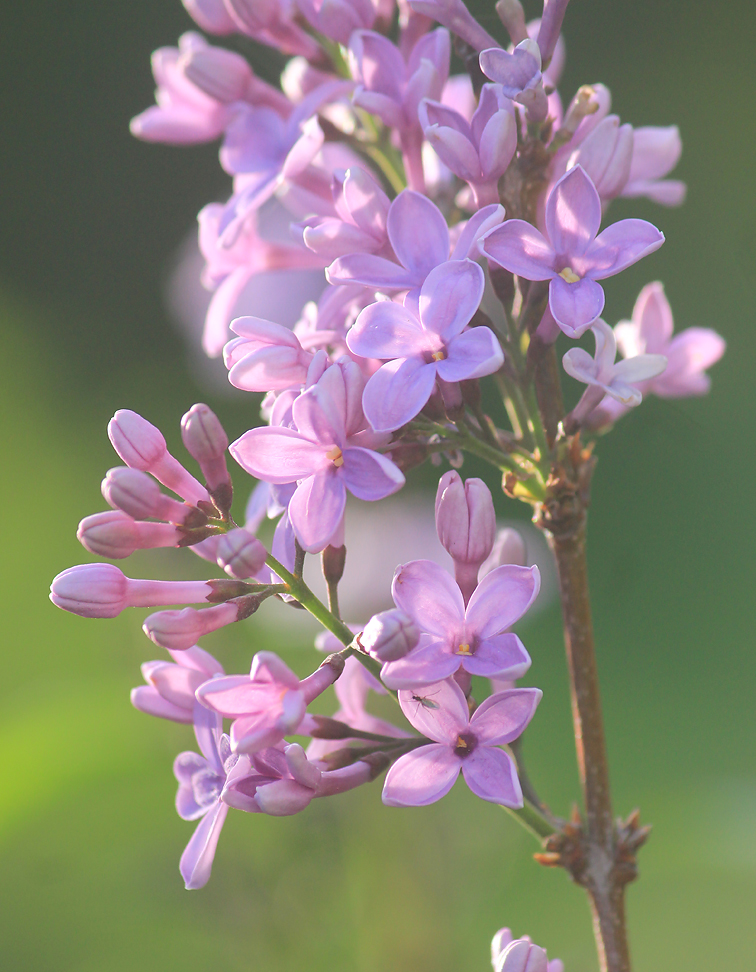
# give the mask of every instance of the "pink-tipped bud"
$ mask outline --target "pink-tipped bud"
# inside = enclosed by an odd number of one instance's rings
[[[143,632],[155,643],[169,650],[182,651],[194,646],[200,637],[237,620],[239,613],[239,606],[232,602],[226,602],[200,611],[190,607],[179,610],[160,611],[148,616],[143,625]]]
[[[246,59],[240,55],[221,48],[208,45],[190,50],[180,60],[179,64],[186,78],[208,96],[223,103],[229,103],[244,99],[252,81],[252,71]]]
[[[131,410],[121,409],[115,413],[108,426],[108,434],[114,448],[126,464],[132,468],[150,473],[160,482],[180,495],[187,502],[195,506],[199,502],[211,503],[211,498],[207,491],[167,450],[165,440],[159,430],[141,416]]]
[[[128,580],[118,568],[109,564],[88,564],[71,567],[57,575],[52,582],[50,598],[53,603],[64,610],[84,617],[101,618],[114,618],[128,605]]]
[[[548,962],[546,950],[532,943],[526,939],[519,939],[510,943],[498,957],[494,966],[494,972],[548,972]]]
[[[237,528],[218,538],[217,549],[217,563],[229,576],[240,579],[250,578],[256,575],[264,566],[267,555],[266,548],[255,536],[243,528]]]
[[[85,548],[96,555],[116,559],[126,558],[137,549],[177,546],[183,535],[175,526],[165,523],[156,523],[135,521],[129,516],[119,510],[111,510],[84,518],[80,523],[77,532],[77,537]]]
[[[522,536],[515,528],[503,528],[497,535],[492,552],[480,568],[478,577],[479,581],[493,570],[503,565],[527,566],[527,562],[525,542]]]
[[[124,466],[109,470],[101,486],[102,495],[111,506],[122,511],[138,521],[153,518],[189,526],[203,526],[207,519],[200,511],[163,494],[158,485],[147,473]]]
[[[220,422],[212,410],[205,404],[197,403],[182,417],[181,424],[182,440],[187,450],[199,464],[210,492],[215,491],[221,484],[230,486],[231,482],[226,463],[225,454],[228,445],[228,438]]]
[[[420,631],[412,620],[399,609],[383,611],[371,618],[360,637],[360,642],[365,651],[382,662],[390,662],[404,657],[419,643]]]
[[[195,22],[206,32],[218,35],[225,35],[235,32],[236,26],[229,14],[222,0],[182,0],[184,7]]]
[[[463,483],[458,473],[453,470],[444,474],[439,481],[435,507],[437,531],[440,541],[456,563],[480,565],[490,554],[494,543],[496,527],[494,507],[490,491],[482,480],[474,478]]]

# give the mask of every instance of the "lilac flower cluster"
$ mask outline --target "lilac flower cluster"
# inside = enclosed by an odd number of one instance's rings
[[[220,164],[232,181],[228,200],[205,205],[198,217],[204,284],[213,292],[203,334],[205,352],[222,356],[234,387],[263,395],[263,422],[231,442],[208,406],[196,405],[181,420],[182,439],[204,482],[169,454],[162,434],[138,414],[121,409],[108,425],[111,442],[125,465],[108,471],[101,490],[111,509],[83,519],[77,536],[92,554],[118,560],[141,548],[188,546],[227,575],[205,581],[133,580],[109,563],[71,567],[53,580],[51,599],[61,608],[88,617],[113,617],[129,606],[165,607],[145,619],[144,632],[173,659],[147,662],[131,702],[145,713],[193,726],[199,749],[176,758],[177,812],[199,824],[180,862],[188,889],[207,882],[227,809],[281,816],[368,782],[387,769],[382,801],[388,806],[425,806],[448,794],[460,774],[476,796],[538,819],[548,834],[560,826],[521,774],[518,740],[533,716],[542,692],[514,685],[528,672],[531,658],[513,628],[539,596],[539,569],[527,566],[520,535],[497,532],[493,498],[485,482],[456,472],[466,452],[504,473],[504,492],[542,509],[567,465],[585,461],[582,444],[651,394],[678,398],[708,391],[707,369],[724,353],[724,341],[713,331],[693,327],[674,337],[671,311],[659,282],[643,288],[630,321],[606,325],[602,282],[654,252],[665,240],[654,224],[632,217],[601,227],[612,199],[645,197],[668,206],[681,203],[685,186],[666,178],[681,154],[677,128],[634,128],[610,113],[611,96],[602,84],[580,87],[564,111],[557,88],[566,52],[560,32],[567,0],[546,0],[541,20],[526,24],[519,0],[500,0],[496,9],[512,43],[508,48],[481,27],[459,0],[183,0],[188,13],[207,34],[250,38],[292,56],[277,87],[257,77],[244,57],[191,31],[153,56],[157,103],[132,120],[132,132],[144,140],[183,145],[220,140]],[[348,497],[376,502],[402,489],[407,471],[427,459],[452,465],[439,481],[435,511],[438,536],[453,563],[453,575],[430,559],[398,565],[391,589],[396,608],[347,626],[339,614],[338,585],[345,568],[344,526]],[[326,628],[318,643],[332,653],[303,680],[272,652],[257,652],[248,674],[230,674],[196,642],[207,634],[250,616],[270,597],[300,604]],[[304,307],[295,328],[235,313],[244,289],[264,270],[321,268],[325,289]],[[493,941],[494,972],[562,972],[541,948],[502,929]],[[591,330],[596,353],[572,345],[562,356],[563,371],[587,388],[568,415],[561,412],[555,343],[577,340]],[[231,515],[233,493],[226,454],[258,481],[239,527]],[[288,212],[292,239],[284,243],[261,236],[259,211],[273,204]],[[321,554],[329,605],[316,598],[301,577],[306,555]],[[368,710],[370,693],[393,695],[400,726]],[[330,719],[308,709],[333,684],[340,707]],[[502,428],[483,408],[497,390],[512,428]],[[278,520],[269,551],[256,535],[265,518]],[[452,37],[470,75],[450,76]]]

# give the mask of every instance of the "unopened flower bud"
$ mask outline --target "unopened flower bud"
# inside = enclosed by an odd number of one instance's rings
[[[524,11],[521,3],[517,0],[498,0],[495,7],[497,13],[502,23],[506,29],[513,44],[517,45],[528,37],[528,33],[526,25]]]
[[[77,537],[85,548],[96,555],[116,559],[126,558],[137,549],[178,546],[183,534],[173,525],[166,523],[139,522],[119,510],[111,510],[84,518],[80,523],[77,532]]]
[[[265,547],[255,536],[242,527],[231,531],[219,537],[217,545],[217,563],[229,576],[241,579],[250,578],[257,574],[264,565],[267,554]]]
[[[567,163],[568,170],[577,165],[582,166],[596,188],[602,200],[610,200],[619,195],[627,183],[629,178],[634,143],[633,128],[628,124],[621,125],[617,115],[607,115],[590,133],[570,157]]]
[[[467,564],[481,564],[491,552],[495,536],[495,514],[490,490],[482,480],[474,478],[468,479],[464,485],[457,471],[449,471],[440,478],[435,508],[437,530],[440,541],[455,561]]]
[[[186,78],[211,98],[224,103],[229,103],[244,99],[252,79],[252,71],[246,59],[240,55],[222,48],[207,45],[190,51],[180,59],[180,65]]]
[[[236,31],[236,26],[229,14],[222,0],[182,0],[184,7],[195,22],[206,32],[218,35],[226,35]]]
[[[498,532],[491,554],[479,569],[478,578],[479,582],[490,572],[500,566],[505,565],[527,566],[525,542],[522,536],[515,528],[504,528]]]
[[[204,525],[207,521],[206,516],[196,509],[180,502],[162,493],[157,483],[147,473],[125,466],[109,469],[101,486],[102,495],[111,506],[122,511],[136,520],[143,520],[153,518],[192,527]]]
[[[206,489],[168,452],[164,438],[158,429],[141,416],[131,410],[121,409],[115,413],[108,426],[108,435],[116,451],[126,464],[135,469],[151,473],[160,482],[180,495],[185,500],[193,505],[202,502],[210,503],[211,499]]]
[[[379,613],[371,618],[360,637],[360,642],[365,651],[382,662],[394,661],[407,655],[419,642],[420,632],[413,620],[397,608]]]
[[[52,582],[50,598],[56,606],[84,617],[115,617],[127,606],[151,606],[182,603],[199,603],[206,600],[214,592],[209,583],[198,581],[167,581],[132,579],[127,577],[113,564],[86,564],[71,567],[57,575]]]
[[[531,943],[528,939],[520,939],[511,942],[499,956],[494,967],[495,972],[548,972],[547,950]]]
[[[200,403],[193,406],[183,417],[181,423],[182,439],[187,450],[199,464],[209,490],[218,509],[225,514],[230,510],[233,495],[231,479],[226,462],[225,452],[228,446],[228,438],[219,420],[208,406]]]
[[[153,642],[166,649],[180,651],[185,650],[195,645],[199,638],[210,632],[238,620],[239,606],[231,601],[202,610],[187,607],[182,610],[170,610],[157,612],[146,619],[143,625],[143,631]]]

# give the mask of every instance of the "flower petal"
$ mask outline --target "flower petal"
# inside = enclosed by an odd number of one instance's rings
[[[470,721],[469,710],[465,696],[457,683],[451,677],[445,680],[431,684],[420,690],[401,690],[398,695],[400,705],[405,715],[414,728],[435,742],[455,745],[458,735],[466,731]]]
[[[462,771],[465,781],[472,792],[482,799],[504,806],[518,808],[523,806],[522,793],[513,760],[502,750],[490,747],[479,747],[462,761]]]
[[[347,334],[346,343],[352,353],[365,358],[387,359],[404,358],[418,354],[429,348],[431,342],[416,317],[401,305],[392,301],[383,300],[370,305],[362,310]]]
[[[443,262],[428,274],[422,286],[419,301],[420,319],[427,330],[436,334],[445,342],[458,336],[476,312],[480,304],[485,286],[485,276],[480,266],[472,261],[464,260]]]
[[[327,385],[335,384],[334,394],[328,394],[329,389],[318,384],[309,388],[295,399],[292,408],[292,417],[299,433],[309,441],[320,443],[324,452],[334,445],[342,445],[345,437],[344,414],[346,405],[344,383],[338,381],[340,374],[339,369],[335,367],[337,382],[332,382],[332,375],[328,375]]]
[[[513,688],[489,696],[478,708],[471,719],[470,727],[481,745],[490,746],[506,744],[519,737],[531,720],[542,697],[542,692],[535,688]]]
[[[556,274],[551,280],[549,287],[549,307],[559,327],[570,337],[577,338],[593,324],[602,312],[605,300],[603,288],[592,279],[586,277],[574,283],[568,283]]]
[[[427,686],[445,679],[454,674],[459,669],[459,659],[449,651],[447,642],[435,640],[429,641],[430,636],[424,636],[427,641],[421,643],[407,655],[395,661],[385,663],[381,670],[381,680],[387,687],[395,690],[404,689],[416,689],[420,686]],[[423,695],[419,690],[416,695]]]
[[[518,219],[510,219],[490,231],[479,244],[480,251],[493,262],[528,280],[543,280],[550,279],[554,273],[555,252],[541,233],[528,222]]]
[[[476,259],[479,252],[478,242],[492,229],[502,223],[505,215],[504,207],[495,203],[481,208],[468,220],[463,224],[457,224],[454,230],[461,229],[450,258],[452,260],[462,260],[466,258]]]
[[[397,258],[419,283],[423,280],[434,267],[449,259],[449,232],[445,218],[432,201],[420,193],[408,189],[402,191],[392,203],[387,220],[388,236]]]
[[[537,596],[540,588],[540,574],[537,567],[522,567],[514,565],[501,565],[486,575],[472,595],[467,608],[466,617],[466,626],[482,640],[501,633],[519,620],[532,604]]]
[[[288,511],[293,528],[302,547],[309,552],[318,552],[324,549],[339,526],[344,513],[346,498],[346,491],[343,479],[332,465],[333,471],[327,470],[304,480],[298,487],[289,504]]]
[[[221,283],[213,295],[207,310],[202,338],[202,348],[209,357],[218,357],[229,338],[229,327],[237,301],[255,271],[254,266],[241,266],[234,269]]]
[[[512,681],[522,678],[530,667],[531,659],[520,639],[514,633],[503,633],[482,640],[476,647],[474,653],[461,659],[463,667],[469,674]]]
[[[326,277],[331,285],[346,284],[359,284],[387,291],[408,289],[421,283],[424,275],[420,276],[408,271],[401,266],[382,257],[364,253],[354,253],[336,259],[326,270]]]
[[[625,219],[612,224],[602,231],[585,253],[584,261],[586,273],[595,280],[601,280],[620,272],[659,248],[665,241],[664,235],[650,223],[641,219]]]
[[[396,570],[392,585],[392,595],[397,606],[413,619],[420,628],[446,642],[462,633],[465,614],[463,598],[458,586],[452,577],[437,564],[428,560],[416,560],[400,566]]]
[[[595,238],[601,224],[601,203],[599,195],[590,178],[580,165],[576,165],[559,180],[551,192],[546,203],[545,219],[547,231],[552,246],[557,255],[570,258],[575,257],[582,257]]]
[[[214,857],[219,837],[229,808],[219,801],[206,815],[198,826],[184,851],[180,860],[180,871],[188,890],[201,888],[206,884],[210,877]]]
[[[660,354],[644,354],[622,360],[615,364],[613,370],[613,377],[625,383],[634,384],[659,376],[664,372],[667,366],[667,357]]]
[[[400,489],[405,484],[405,477],[398,468],[388,457],[374,451],[358,447],[344,449],[343,456],[342,478],[347,489],[359,499],[370,501],[380,500]]]
[[[228,447],[230,454],[250,475],[274,484],[286,484],[310,476],[328,463],[321,445],[307,440],[300,433],[290,429],[275,427],[250,429]]]
[[[385,364],[367,381],[363,396],[363,410],[368,421],[375,431],[394,431],[413,419],[426,404],[433,390],[436,376],[436,364],[426,364],[421,357],[395,358]]]
[[[498,371],[504,360],[504,355],[500,344],[494,333],[488,327],[478,326],[467,330],[451,341],[447,348],[448,357],[437,364],[437,375],[446,382],[453,382],[482,377]]]
[[[385,806],[426,806],[439,800],[449,792],[457,779],[461,768],[461,761],[448,746],[431,744],[404,755],[389,769],[382,793],[382,800]]]

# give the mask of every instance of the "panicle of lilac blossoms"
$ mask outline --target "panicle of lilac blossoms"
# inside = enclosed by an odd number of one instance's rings
[[[510,164],[517,148],[517,124],[512,103],[504,94],[500,85],[486,84],[481,89],[478,106],[469,122],[458,112],[440,103],[425,99],[420,103],[419,116],[426,140],[434,149],[442,161],[454,174],[468,182],[474,195],[476,208],[499,203],[498,181]]]
[[[173,662],[156,660],[143,663],[141,669],[146,685],[131,689],[131,702],[134,707],[144,713],[182,723],[192,723],[197,705],[195,694],[200,685],[214,677],[225,674],[223,666],[211,655],[196,645],[184,651],[170,652]]]
[[[593,357],[582,348],[572,348],[563,356],[563,367],[570,376],[588,385],[581,399],[564,421],[565,429],[573,431],[579,427],[594,408],[599,405],[606,395],[626,406],[637,406],[642,400],[642,394],[634,384],[654,378],[663,373],[667,365],[667,358],[660,354],[640,354],[615,363],[617,346],[614,331],[600,318],[592,327],[596,347]]]
[[[482,480],[475,478],[468,479],[464,484],[456,470],[451,470],[440,478],[436,495],[435,508],[436,527],[439,539],[454,562],[455,579],[467,604],[478,583],[479,570],[492,552],[496,530],[495,512],[491,492]]]
[[[543,84],[542,59],[538,44],[529,38],[518,43],[512,52],[503,51],[499,46],[481,51],[479,59],[480,67],[484,75],[501,86],[504,96],[510,100],[522,105],[526,110],[529,122],[541,122],[546,119],[548,112],[548,100]]]
[[[641,291],[633,309],[631,320],[618,323],[614,329],[615,340],[624,358],[632,361],[644,354],[663,355],[667,360],[666,368],[661,374],[646,380],[633,383],[637,391],[644,396],[654,394],[663,399],[704,395],[710,390],[710,377],[704,372],[722,357],[726,348],[725,340],[713,329],[691,327],[674,336],[674,325],[671,308],[660,282],[647,284]],[[615,421],[631,407],[613,398],[605,398],[590,414],[586,420],[587,426],[596,427]]]
[[[375,431],[392,431],[412,420],[428,402],[437,381],[448,384],[481,377],[498,371],[504,359],[500,343],[491,329],[485,326],[467,328],[483,297],[485,282],[483,271],[476,263],[466,259],[445,263],[432,270],[423,284],[417,302],[408,297],[402,305],[389,301],[378,302],[363,309],[347,336],[347,344],[352,353],[368,358],[384,359],[385,363],[368,379],[363,396],[363,408],[367,419]]]
[[[537,567],[526,568],[513,565],[501,565],[482,578],[466,606],[459,586],[445,570],[431,561],[419,560],[398,567],[394,577],[392,592],[395,603],[415,624],[422,634],[419,644],[401,659],[385,663],[381,673],[382,680],[390,688],[407,689],[436,682],[454,675],[460,669],[468,674],[512,680],[522,677],[530,666],[530,658],[521,640],[508,629],[526,612],[537,596],[541,583]]]
[[[126,465],[134,469],[149,473],[164,485],[178,494],[189,504],[207,503],[211,504],[212,500],[206,488],[200,483],[168,452],[165,440],[159,430],[137,413],[127,409],[119,409],[108,424],[108,435],[114,448]]]
[[[445,27],[468,44],[474,49],[479,51],[488,48],[497,46],[497,42],[480,24],[469,11],[463,0],[409,0],[409,5],[415,13],[424,15]]]
[[[578,337],[596,321],[604,308],[604,292],[598,281],[617,274],[660,247],[664,241],[664,235],[647,221],[638,219],[620,220],[599,233],[602,212],[599,194],[581,166],[577,165],[561,178],[547,198],[545,213],[546,237],[530,223],[519,219],[511,219],[490,231],[480,244],[481,252],[494,263],[527,280],[549,281],[549,308],[557,324],[569,337]]]
[[[344,669],[344,660],[336,655],[329,656],[315,672],[302,681],[272,652],[262,651],[255,654],[249,676],[236,675],[212,679],[197,689],[197,698],[202,704],[225,718],[233,719],[230,735],[233,751],[251,753],[277,744],[286,735],[295,731],[304,719],[307,705],[337,679]]]
[[[499,930],[494,937],[491,944],[491,959],[494,972],[564,972],[563,964],[560,959],[548,960],[546,950],[534,945],[528,935],[515,940],[510,929],[505,927]]]
[[[433,741],[402,756],[389,769],[381,798],[386,806],[425,806],[437,801],[449,792],[461,772],[469,788],[482,799],[509,807],[522,807],[523,801],[516,766],[510,756],[500,747],[519,737],[529,723],[542,696],[539,689],[512,689],[488,697],[471,716],[464,693],[453,679],[449,678],[416,691],[399,691],[399,701],[403,712],[414,728]]]
[[[223,582],[139,580],[126,577],[120,569],[110,564],[85,564],[68,568],[56,576],[51,585],[50,599],[56,606],[83,617],[114,618],[129,606],[154,606],[189,602],[196,603],[209,600]]]
[[[386,232],[393,255],[392,259],[378,253],[353,252],[336,259],[326,270],[327,279],[333,284],[358,284],[388,293],[407,290],[416,293],[434,269],[450,260],[461,260],[478,255],[478,242],[504,219],[504,208],[497,204],[485,206],[459,228],[453,248],[446,219],[436,205],[421,193],[406,188],[390,204],[386,221]]]
[[[273,484],[297,484],[288,503],[288,516],[299,543],[306,551],[319,552],[325,548],[341,525],[348,491],[361,500],[380,500],[404,486],[404,476],[388,458],[370,447],[377,439],[366,427],[361,404],[364,379],[357,365],[348,360],[329,366],[318,381],[295,399],[292,406],[293,427],[254,428],[230,445],[230,453],[246,471],[257,478]]]

